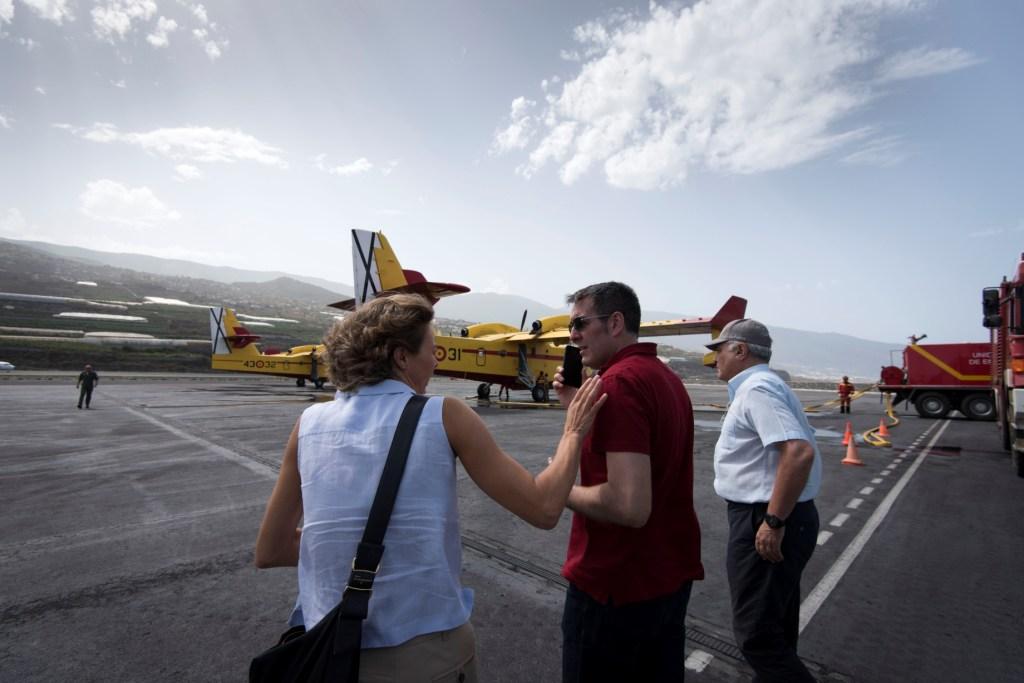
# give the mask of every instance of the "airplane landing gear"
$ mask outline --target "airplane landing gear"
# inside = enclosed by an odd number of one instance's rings
[[[300,377],[296,379],[296,386],[299,387],[304,387],[305,385],[305,379]]]
[[[549,390],[547,384],[535,384],[531,392],[532,397],[535,402],[541,403],[545,403],[549,402]]]
[[[322,390],[326,382],[326,378],[319,378],[314,381],[314,385],[317,390]]]
[[[481,400],[490,400],[491,385],[485,382],[478,385],[477,390],[477,398]]]

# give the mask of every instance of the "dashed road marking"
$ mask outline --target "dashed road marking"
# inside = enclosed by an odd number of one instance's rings
[[[872,494],[874,490],[874,487],[868,486],[865,487],[860,490],[860,495],[862,495],[866,496]]]
[[[863,503],[863,499],[859,498],[853,498],[847,505],[848,508],[853,509],[858,509],[861,505]]]
[[[801,634],[837,585],[885,518],[900,494],[934,445],[951,422],[946,419],[927,445],[871,515],[863,527],[801,604],[799,630]],[[932,431],[934,425],[925,432],[925,436]]]
[[[686,659],[683,666],[688,670],[696,672],[702,672],[711,662],[714,658],[713,655],[698,649],[694,649]]]
[[[851,517],[848,513],[838,513],[835,517],[830,523],[831,526],[840,527]]]
[[[872,480],[871,483],[876,485],[882,483],[883,480],[880,478],[876,478]]]
[[[827,530],[823,530],[819,532],[817,539],[817,545],[822,545],[829,540],[832,536],[833,532]]]

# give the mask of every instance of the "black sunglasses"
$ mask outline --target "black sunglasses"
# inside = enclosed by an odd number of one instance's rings
[[[581,332],[584,331],[592,320],[609,318],[612,314],[579,316],[570,320],[568,326],[570,333],[574,330]]]

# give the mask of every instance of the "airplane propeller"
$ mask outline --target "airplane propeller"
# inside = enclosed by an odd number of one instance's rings
[[[524,309],[524,311],[519,329],[520,332],[523,331],[527,317],[528,313],[528,309]]]

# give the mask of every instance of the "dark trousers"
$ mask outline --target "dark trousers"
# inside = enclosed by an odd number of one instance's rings
[[[570,583],[567,592],[562,622],[563,640],[563,683],[577,683],[637,681],[656,682],[684,680],[685,618],[693,582],[687,581],[676,593],[646,601],[621,605],[601,604]]]
[[[755,536],[767,509],[767,503],[745,504],[730,502],[728,506],[730,533],[728,542],[726,563],[732,601],[734,632],[737,644],[756,673],[755,680],[765,683],[815,681],[797,655],[801,574],[816,546],[819,524],[818,513],[812,500],[797,504],[787,520],[781,550],[784,560],[774,564],[760,557],[755,548]]]
[[[80,394],[78,402],[78,407],[81,408],[84,398],[85,405],[88,409],[91,401],[91,397],[93,390],[93,386],[86,386],[82,385],[80,389]]]

